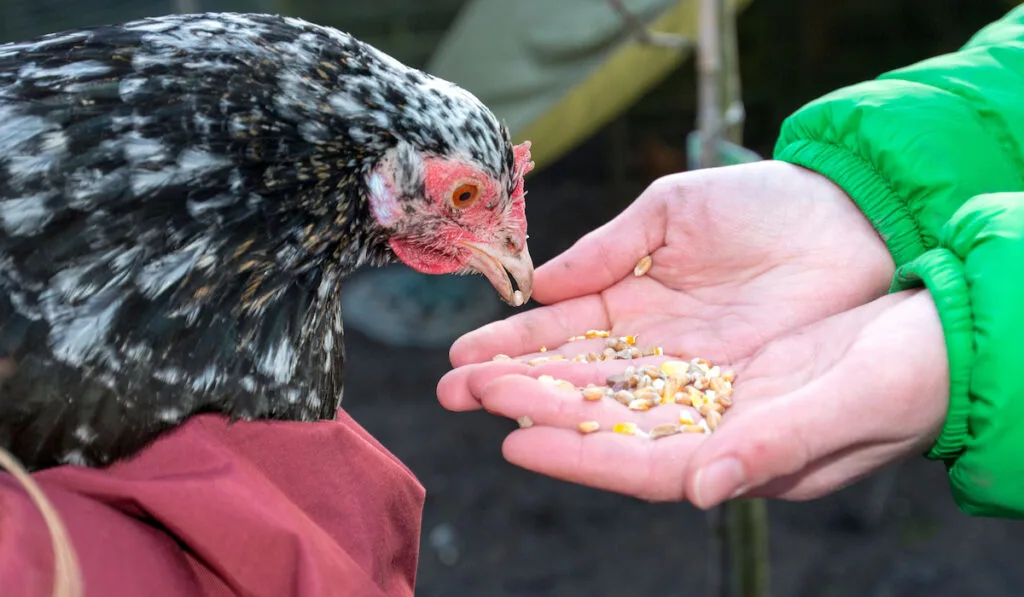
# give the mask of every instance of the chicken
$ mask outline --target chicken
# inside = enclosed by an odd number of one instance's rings
[[[473,95],[451,83],[415,70],[342,32],[293,18],[255,14],[212,13],[167,16],[48,35],[28,42],[0,45],[0,445],[33,470],[61,464],[102,466],[128,457],[196,412],[217,412],[236,420],[273,419],[312,421],[334,418],[343,390],[344,356],[340,285],[354,268],[400,261],[425,274],[484,274],[505,301],[517,307],[530,298],[533,268],[527,244],[523,177],[532,167],[528,142],[514,147],[506,127]]]

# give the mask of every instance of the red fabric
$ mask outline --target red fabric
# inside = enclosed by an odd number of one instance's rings
[[[229,423],[217,415],[199,415],[156,442],[132,460],[102,470],[63,466],[33,475],[58,511],[70,534],[83,572],[86,597],[217,597],[224,596],[309,597],[403,597],[413,595],[424,489],[411,472],[342,410],[337,421],[309,424],[282,422]],[[50,597],[53,565],[49,535],[36,508],[9,475],[0,473],[0,596]]]

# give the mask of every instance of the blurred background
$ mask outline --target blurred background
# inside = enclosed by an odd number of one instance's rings
[[[0,0],[0,41],[14,41],[53,31],[170,13],[226,10],[282,13],[341,28],[410,64],[458,82],[477,94],[508,122],[517,139],[532,138],[540,168],[528,178],[531,251],[538,265],[571,245],[578,237],[617,214],[655,177],[687,168],[686,141],[696,122],[696,71],[690,49],[636,44],[637,24],[690,40],[695,34],[695,0],[375,0],[371,2],[293,0]],[[452,414],[439,407],[433,389],[448,367],[447,343],[466,329],[508,314],[483,278],[426,280],[401,267],[359,274],[346,289],[346,338],[350,360],[344,407],[412,469],[427,489],[417,594],[422,596],[543,597],[705,595],[707,532],[704,514],[687,505],[655,505],[554,481],[510,466],[500,457],[501,440],[516,424],[479,413]],[[824,499],[806,503],[769,503],[772,594],[790,597],[1024,595],[1024,524],[969,518],[953,506],[941,464],[918,460]],[[735,0],[747,148],[769,157],[781,121],[800,105],[834,89],[961,46],[980,27],[1000,17],[1017,2],[1005,0]]]

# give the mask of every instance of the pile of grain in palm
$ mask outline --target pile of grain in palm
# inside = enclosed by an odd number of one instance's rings
[[[667,360],[658,365],[648,364],[626,367],[621,374],[609,376],[604,385],[589,384],[583,388],[545,374],[538,377],[540,381],[578,392],[584,401],[615,400],[633,411],[645,411],[665,405],[680,405],[690,407],[700,416],[696,420],[690,410],[684,409],[680,411],[677,422],[659,425],[644,431],[633,422],[623,422],[613,425],[612,432],[656,439],[682,433],[711,433],[718,427],[724,414],[732,405],[733,384],[736,376],[733,371],[726,371],[702,358],[687,360]],[[613,336],[604,330],[591,330],[582,335],[569,338],[570,342],[587,339],[605,338],[605,346],[602,352],[592,352],[571,357],[560,355],[545,355],[525,362],[532,366],[554,361],[592,362],[614,360],[630,360],[665,354],[661,347],[637,348],[637,336]],[[602,428],[597,421],[582,421],[577,427],[583,435],[598,431]],[[527,417],[519,417],[520,427],[529,427],[533,422]],[[507,355],[497,355],[493,360],[512,360]]]

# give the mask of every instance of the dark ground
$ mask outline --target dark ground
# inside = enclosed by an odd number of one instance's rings
[[[436,381],[449,369],[446,350],[397,349],[375,343],[356,332],[347,332],[350,365],[345,404],[350,413],[412,469],[427,489],[417,595],[425,597],[566,597],[704,595],[707,537],[704,514],[688,504],[654,505],[553,480],[509,465],[500,454],[501,441],[516,423],[481,413],[451,413],[441,408],[434,395]],[[806,503],[770,503],[773,596],[787,597],[965,597],[971,594],[988,597],[1024,595],[1024,523],[971,518],[959,512],[950,498],[942,465],[920,459],[898,469],[892,493],[875,525],[869,522],[871,480],[828,498]],[[579,179],[571,171],[582,163],[571,160],[530,180],[531,249],[538,265],[571,244],[576,238],[612,217],[641,187],[610,189],[599,179],[587,187],[558,181]],[[602,150],[598,140],[583,152]]]

